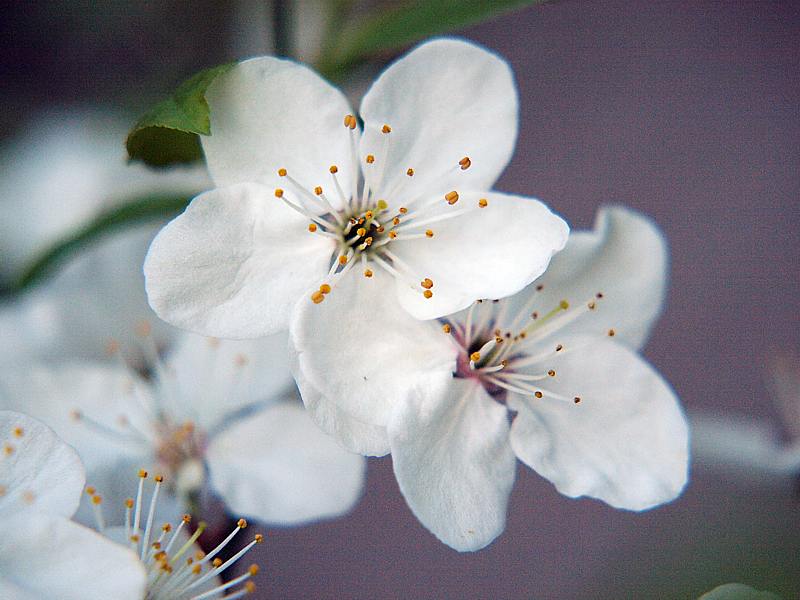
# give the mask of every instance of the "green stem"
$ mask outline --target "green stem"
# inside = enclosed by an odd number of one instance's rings
[[[2,296],[18,293],[28,288],[54,272],[58,266],[82,249],[98,241],[107,235],[133,225],[174,216],[185,208],[191,198],[168,196],[149,196],[111,210],[100,215],[82,228],[60,240],[39,255],[23,272],[20,276],[7,287],[0,290]]]

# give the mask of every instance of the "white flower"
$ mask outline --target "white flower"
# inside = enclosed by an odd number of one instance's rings
[[[416,321],[391,308],[394,298],[376,293],[366,281],[353,279],[321,306],[299,308],[292,328],[293,370],[305,402],[317,422],[349,448],[367,454],[392,453],[395,474],[407,502],[422,523],[447,544],[459,550],[476,550],[488,544],[504,529],[507,503],[515,475],[515,456],[549,480],[566,496],[593,496],[621,509],[643,510],[675,498],[687,478],[688,429],[675,394],[659,374],[629,347],[642,344],[663,303],[668,252],[661,234],[649,220],[626,209],[612,208],[600,212],[595,232],[576,232],[540,281],[505,301],[484,301],[438,323]],[[357,330],[335,317],[351,302],[364,314]],[[336,347],[319,347],[319,340],[338,340]]]
[[[0,441],[2,448],[0,459],[0,596],[5,600],[106,600],[141,600],[145,596],[146,572],[134,553],[94,531],[69,520],[79,504],[85,481],[84,471],[76,452],[57,437],[53,431],[38,421],[20,413],[0,410]]]
[[[70,361],[59,364],[22,365],[0,371],[0,406],[24,410],[49,424],[80,453],[93,484],[111,498],[112,521],[122,519],[120,499],[128,495],[128,481],[123,475],[141,466],[166,476],[170,489],[184,503],[207,482],[233,512],[271,523],[289,525],[338,516],[350,510],[361,494],[364,475],[364,458],[344,450],[316,427],[300,404],[290,394],[291,379],[286,362],[286,339],[281,335],[262,340],[242,342],[211,340],[185,333],[165,365],[160,360],[152,337],[144,326],[141,340],[153,378],[146,381],[123,363]],[[117,354],[118,349],[112,342],[110,351]],[[84,523],[92,515],[83,514]]]
[[[774,423],[764,419],[749,418],[743,415],[717,415],[696,411],[690,414],[693,433],[693,448],[697,465],[707,465],[732,474],[741,482],[774,485],[796,485],[796,478],[800,473],[800,358],[797,354],[785,353],[773,357],[768,366],[767,383],[781,418],[780,428]],[[782,435],[780,429],[784,430],[788,435]]]
[[[195,198],[186,211],[163,229],[152,244],[144,266],[150,305],[168,322],[209,335],[231,338],[259,337],[286,328],[294,304],[317,304],[338,293],[339,286],[370,285],[376,294],[396,296],[401,306],[417,318],[435,318],[461,309],[480,297],[501,297],[516,293],[545,270],[552,254],[564,247],[569,227],[537,200],[488,191],[511,157],[517,133],[518,98],[510,69],[501,59],[471,43],[442,39],[423,44],[385,70],[363,99],[359,113],[364,123],[363,134],[345,97],[308,68],[289,61],[265,57],[242,62],[215,80],[208,89],[212,135],[201,138],[208,166],[217,188]],[[336,318],[355,330],[362,315],[342,303]]]
[[[0,281],[8,282],[54,242],[73,234],[104,211],[117,207],[122,202],[153,194],[191,195],[210,186],[204,169],[176,169],[165,174],[127,163],[122,142],[129,122],[118,116],[97,109],[78,112],[56,112],[26,125],[25,135],[7,146],[0,159]],[[55,358],[65,355],[100,358],[108,335],[124,341],[136,322],[154,318],[145,298],[141,268],[145,251],[159,224],[153,222],[104,239],[66,264],[54,276],[21,297],[0,302],[0,336],[16,357]],[[159,341],[167,341],[166,328],[155,326]]]

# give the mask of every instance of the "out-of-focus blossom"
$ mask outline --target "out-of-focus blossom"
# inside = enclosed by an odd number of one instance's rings
[[[0,442],[3,448],[0,460],[0,596],[5,600],[42,600],[56,598],[60,600],[141,600],[145,596],[146,574],[139,559],[132,551],[69,519],[78,507],[85,482],[84,470],[76,452],[45,425],[26,415],[9,411],[0,411]]]
[[[54,243],[74,233],[98,215],[123,203],[151,194],[189,196],[210,186],[204,168],[193,168],[159,172],[126,163],[123,142],[129,122],[98,110],[78,113],[52,113],[31,125],[20,139],[7,142],[0,153],[0,281],[9,284],[40,254]],[[68,262],[56,276],[22,296],[0,301],[0,336],[14,351],[14,357],[29,356],[51,358],[67,356],[100,357],[109,337],[125,340],[138,321],[154,318],[145,299],[141,269],[145,251],[160,222],[109,236]],[[156,333],[162,342],[166,340],[167,328],[159,328]]]
[[[395,296],[377,293],[367,280],[354,279],[320,306],[299,305],[292,331],[293,371],[307,407],[319,425],[354,451],[376,455],[391,453],[398,484],[414,514],[441,540],[459,550],[477,550],[490,542],[504,530],[508,498],[515,478],[515,456],[555,484],[565,496],[593,496],[621,509],[643,510],[675,498],[681,491],[687,479],[688,431],[678,400],[667,382],[635,352],[661,310],[666,282],[667,248],[660,231],[646,218],[622,207],[601,210],[594,232],[576,232],[541,279],[516,296],[499,301],[484,301],[440,322],[417,321],[397,309]],[[362,315],[357,328],[337,317],[351,304]],[[335,344],[319,347],[319,339],[336,340]]]
[[[147,381],[120,362],[67,361],[62,364],[21,364],[0,370],[0,406],[22,410],[46,422],[79,451],[88,471],[90,480],[110,498],[113,520],[121,519],[121,498],[127,495],[128,480],[119,476],[141,467],[165,475],[170,490],[184,507],[192,494],[205,486],[207,480],[231,511],[271,523],[289,525],[338,516],[350,510],[360,496],[364,477],[364,458],[343,449],[317,428],[290,390],[293,386],[287,363],[286,336],[281,334],[257,341],[220,341],[184,333],[166,362],[161,362],[148,326],[138,332],[151,377]],[[118,355],[119,348],[114,341],[108,351]],[[92,516],[84,513],[84,522]]]
[[[395,296],[395,305],[418,318],[435,318],[462,309],[479,297],[505,297],[518,291],[544,272],[553,253],[564,247],[568,225],[537,200],[489,191],[513,153],[518,127],[518,100],[512,74],[506,62],[472,43],[444,38],[425,43],[389,67],[366,94],[360,108],[364,134],[345,97],[309,69],[296,63],[268,57],[244,61],[214,80],[207,92],[213,135],[201,139],[216,189],[196,197],[184,213],[164,228],[154,240],[145,263],[148,297],[156,312],[168,322],[209,335],[232,338],[259,337],[288,327],[291,309],[298,302],[317,305],[349,288],[366,286],[372,295]],[[362,315],[353,305],[339,302],[336,320],[358,331]],[[320,339],[320,346],[334,345],[336,340]]]
[[[749,586],[738,583],[728,583],[717,587],[701,596],[698,600],[781,600],[779,596],[770,592],[757,590]]]
[[[780,484],[789,483],[800,474],[800,356],[786,353],[775,356],[770,363],[767,374],[767,384],[781,416],[781,424],[762,419],[755,419],[740,415],[703,413],[696,411],[690,415],[693,433],[693,451],[698,463],[736,474],[740,481]]]

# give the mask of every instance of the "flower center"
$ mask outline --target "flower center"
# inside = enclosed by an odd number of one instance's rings
[[[341,184],[338,165],[329,166],[332,192],[326,192],[320,184],[312,190],[307,189],[289,174],[285,168],[278,169],[278,175],[289,183],[290,188],[275,188],[275,196],[293,209],[309,219],[308,232],[334,240],[335,245],[328,277],[346,272],[358,264],[367,279],[374,275],[374,268],[382,269],[409,286],[428,300],[434,296],[434,282],[428,275],[415,269],[390,248],[392,242],[431,239],[435,237],[435,224],[487,206],[489,201],[483,197],[472,207],[457,207],[459,193],[455,189],[435,198],[424,196],[403,199],[402,203],[391,205],[389,199],[400,195],[399,185],[385,191],[386,162],[392,129],[388,124],[381,128],[383,142],[376,158],[375,154],[367,154],[362,160],[356,153],[360,136],[355,115],[345,115],[344,125],[350,132],[354,171],[351,175],[351,190],[344,190]],[[318,305],[332,290],[332,286],[326,283],[311,295],[311,300]],[[455,170],[466,171],[472,164],[471,158],[465,156],[454,165]],[[413,167],[403,168],[406,177],[413,177],[415,172]]]
[[[140,469],[136,498],[125,499],[125,527],[107,528],[102,513],[102,498],[93,486],[87,486],[86,492],[92,504],[96,519],[98,531],[116,542],[128,544],[139,557],[147,571],[147,587],[145,600],[202,600],[208,598],[219,598],[227,591],[226,600],[239,598],[255,590],[255,586],[250,579],[260,571],[258,565],[252,564],[244,574],[221,584],[219,577],[224,571],[237,562],[255,545],[263,541],[263,536],[257,533],[251,542],[225,561],[216,556],[248,525],[245,519],[239,519],[234,529],[223,541],[207,554],[199,550],[196,543],[206,528],[206,524],[202,522],[190,533],[191,516],[185,514],[177,526],[167,522],[158,527],[154,522],[159,493],[164,483],[164,478],[158,475],[153,478],[154,485],[149,504],[145,510],[144,485],[149,473]]]
[[[600,293],[576,308],[571,308],[568,300],[562,300],[550,310],[544,313],[530,310],[536,302],[536,296],[513,317],[508,319],[508,300],[476,301],[461,319],[452,317],[442,320],[443,332],[452,335],[459,347],[454,376],[458,378],[471,379],[481,384],[489,395],[500,403],[505,403],[508,393],[515,393],[535,399],[550,398],[580,404],[580,395],[566,396],[552,390],[552,383],[556,380],[557,372],[552,363],[557,356],[567,351],[564,344],[555,340],[555,334],[577,318],[595,310],[603,295]],[[612,328],[607,334],[612,337],[615,333]],[[537,293],[544,289],[541,285],[536,288]]]

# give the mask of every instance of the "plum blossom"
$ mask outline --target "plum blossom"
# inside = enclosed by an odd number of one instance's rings
[[[0,459],[0,597],[9,600],[44,600],[54,598],[61,600],[140,600],[145,597],[146,573],[140,561],[132,551],[112,541],[95,531],[69,520],[79,505],[85,482],[84,469],[76,452],[44,424],[23,414],[10,411],[0,411],[0,440],[3,450]]]
[[[140,326],[139,337],[151,376],[145,379],[122,359],[117,342],[111,342],[107,351],[117,360],[99,362],[23,363],[0,371],[0,406],[23,410],[46,422],[79,451],[93,484],[110,499],[111,521],[122,519],[122,499],[129,494],[126,474],[141,467],[166,477],[166,491],[177,498],[177,508],[163,513],[168,517],[183,509],[208,484],[233,512],[274,524],[291,525],[342,515],[351,509],[360,496],[364,477],[364,458],[343,449],[316,427],[292,393],[294,387],[287,366],[285,334],[257,341],[225,341],[184,334],[164,361],[160,358],[147,323]],[[93,519],[86,506],[79,515],[84,523]]]
[[[504,300],[479,301],[464,312],[435,321],[417,321],[392,308],[397,299],[377,292],[366,279],[351,279],[319,307],[299,303],[292,326],[293,371],[305,403],[319,425],[348,448],[369,455],[392,454],[394,470],[403,495],[419,520],[445,543],[460,551],[481,549],[504,530],[508,497],[514,482],[517,458],[553,483],[560,492],[571,497],[590,496],[622,509],[644,510],[677,497],[687,480],[688,430],[679,402],[668,383],[636,352],[660,312],[665,294],[667,251],[663,236],[650,220],[628,209],[611,207],[600,211],[594,231],[576,232],[542,278],[518,294]],[[364,315],[356,330],[336,317],[350,303]],[[319,347],[319,339],[336,340],[338,344]]]
[[[773,356],[769,362],[766,377],[767,388],[779,412],[780,422],[776,423],[763,419],[748,418],[744,415],[718,415],[697,411],[690,414],[693,432],[693,447],[697,464],[710,466],[733,475],[742,483],[776,485],[796,485],[796,480],[800,473],[800,356],[794,353],[785,352]]]
[[[501,58],[473,44],[451,38],[424,43],[389,67],[365,94],[357,117],[343,94],[303,65],[270,57],[246,60],[215,79],[207,91],[212,135],[201,138],[214,189],[195,198],[185,212],[166,226],[153,241],[144,266],[149,302],[160,317],[182,328],[226,338],[253,338],[286,329],[295,303],[317,306],[340,293],[337,287],[371,286],[373,295],[392,295],[394,304],[420,319],[436,318],[467,307],[477,298],[513,295],[545,271],[552,254],[564,247],[569,229],[565,222],[536,200],[490,190],[512,155],[518,128],[518,97],[510,68]],[[362,314],[341,303],[337,319],[356,329]]]

